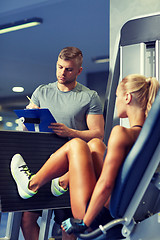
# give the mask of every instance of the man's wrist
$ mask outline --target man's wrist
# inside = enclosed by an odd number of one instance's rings
[[[67,137],[72,138],[80,138],[79,134],[78,136],[78,131],[74,129],[70,129],[69,136]]]

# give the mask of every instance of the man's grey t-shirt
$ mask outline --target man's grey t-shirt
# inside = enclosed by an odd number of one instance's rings
[[[84,130],[88,129],[86,122],[86,115],[91,114],[102,114],[102,106],[98,95],[96,91],[91,90],[83,85],[79,83],[77,83],[76,87],[70,91],[66,92],[60,91],[57,86],[57,82],[47,84],[45,85],[41,85],[33,92],[31,100],[39,107],[42,108],[48,108],[54,117],[57,122],[65,124],[67,127],[78,130]]]

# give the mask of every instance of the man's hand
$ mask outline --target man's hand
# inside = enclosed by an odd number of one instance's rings
[[[65,124],[59,123],[50,123],[52,124],[48,127],[51,128],[54,132],[55,133],[59,136],[64,137],[71,137],[72,131],[72,129],[68,128]]]
[[[26,109],[39,109],[39,108],[36,104],[32,103],[29,103],[26,107]]]
[[[72,218],[68,218],[67,220],[63,221],[61,226],[64,231],[69,234],[76,233],[82,233],[88,228],[83,221],[83,220],[76,219]]]

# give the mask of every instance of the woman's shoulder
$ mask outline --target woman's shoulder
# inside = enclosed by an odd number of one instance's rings
[[[114,144],[121,147],[122,146],[124,146],[129,147],[133,145],[137,138],[140,132],[140,131],[135,130],[137,129],[123,127],[123,126],[118,125],[114,127],[113,127],[110,137],[110,143],[113,144]]]
[[[111,144],[116,144],[121,145],[122,143],[122,145],[126,144],[124,145],[128,144],[128,143],[130,140],[130,129],[124,127],[119,125],[115,125],[117,126],[114,126],[111,132],[110,139],[109,139]]]
[[[115,125],[117,126],[114,126],[112,130],[112,134],[124,134],[124,135],[128,134],[129,130],[130,129],[119,125]]]

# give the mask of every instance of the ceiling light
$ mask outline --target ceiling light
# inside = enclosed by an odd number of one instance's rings
[[[13,125],[13,123],[11,122],[6,122],[6,126],[8,127],[12,127]]]
[[[42,19],[40,18],[34,18],[30,19],[26,19],[19,21],[13,22],[8,24],[0,25],[0,34],[6,33],[9,32],[18,30],[26,28],[31,27],[38,25],[42,23]]]
[[[100,57],[94,58],[92,59],[94,63],[104,63],[109,62],[109,57],[108,59],[105,55],[105,57]]]
[[[14,92],[23,92],[24,90],[24,88],[22,87],[13,87],[12,90]]]

